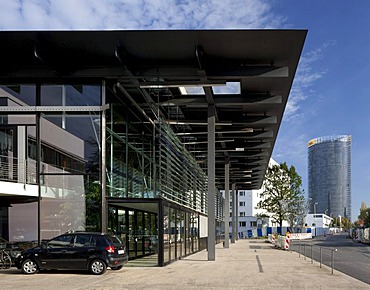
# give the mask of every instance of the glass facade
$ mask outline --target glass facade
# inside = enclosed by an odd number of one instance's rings
[[[154,122],[138,112],[131,100],[115,88],[115,84],[28,84],[0,86],[0,106],[13,108],[0,114],[0,182],[7,188],[2,192],[0,214],[0,235],[11,242],[27,247],[65,232],[74,230],[105,231],[118,233],[128,246],[130,260],[143,257],[155,257],[152,263],[161,266],[205,248],[207,243],[207,178],[205,171],[185,148],[169,126],[159,119]],[[216,241],[221,242],[224,235],[224,201],[221,194],[216,192]],[[106,217],[106,230],[103,224]],[[102,109],[106,103],[110,106]],[[42,109],[35,110],[35,105]]]
[[[124,237],[131,259],[157,257],[157,265],[162,265],[208,247],[208,260],[214,260],[215,243],[224,240],[224,199],[216,187],[223,188],[227,179],[241,189],[260,188],[276,137],[307,32],[306,30],[288,31],[170,31],[91,31],[69,32],[29,31],[1,32],[3,61],[0,76],[0,183],[0,235],[13,242],[38,243],[64,231],[79,230],[114,232]],[[264,49],[270,38],[277,54],[271,59],[271,49]],[[227,47],[216,45],[226,41],[234,44]],[[226,178],[225,167],[231,167]],[[274,64],[277,59],[280,64],[278,68]],[[275,90],[283,92],[276,97]],[[269,59],[269,66],[262,59]]]
[[[312,139],[308,144],[308,193],[310,205],[310,213],[325,213],[333,217],[341,216],[351,220],[351,142],[352,138],[348,135],[338,136],[323,137]]]
[[[99,181],[99,154],[100,132],[98,121],[100,117],[82,109],[83,106],[95,106],[101,104],[101,85],[96,85],[6,85],[0,87],[0,96],[3,107],[19,108],[2,115],[0,127],[1,164],[3,195],[1,204],[6,206],[1,207],[1,235],[11,242],[20,243],[26,247],[34,244],[41,240],[46,240],[70,230],[85,230],[90,223],[96,225],[100,218],[92,219],[87,219],[86,201],[91,194],[91,185],[95,180]],[[65,106],[81,106],[81,110],[76,114],[63,111]],[[30,106],[44,106],[44,112],[31,112]]]

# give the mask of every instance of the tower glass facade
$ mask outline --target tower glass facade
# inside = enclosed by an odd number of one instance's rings
[[[310,207],[310,213],[324,213],[333,217],[341,216],[351,220],[351,143],[352,137],[349,135],[341,135],[339,136],[333,136],[321,137],[310,140],[308,144],[308,192]]]

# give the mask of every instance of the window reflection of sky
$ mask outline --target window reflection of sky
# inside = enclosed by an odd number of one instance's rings
[[[216,94],[240,94],[240,83],[238,82],[227,82],[226,85],[214,86],[212,86],[213,93]],[[195,95],[204,95],[205,93],[203,89],[203,87],[198,86],[196,87],[184,87],[180,88],[182,94]]]

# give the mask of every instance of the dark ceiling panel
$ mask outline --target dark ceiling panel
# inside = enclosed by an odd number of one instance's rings
[[[199,162],[206,168],[207,134],[201,134],[207,131],[207,107],[214,104],[216,108],[216,156],[216,172],[219,188],[223,188],[224,165],[226,160],[230,160],[230,180],[237,183],[238,188],[255,189],[260,187],[274,146],[306,36],[307,30],[184,30],[152,31],[0,31],[0,83],[10,82],[14,83],[31,82],[41,79],[45,82],[96,82],[104,79],[112,83],[119,83],[128,101],[134,100],[149,117],[155,120],[154,106],[159,107],[163,119],[167,122],[172,121],[172,128],[188,149],[202,151],[206,153],[196,155]],[[240,86],[240,93],[215,94],[213,88],[207,87],[203,95],[189,94],[184,96],[179,89],[180,85],[223,84],[227,82],[237,82]],[[163,84],[164,88],[149,88],[149,84]],[[242,172],[250,169],[250,177],[243,177]]]

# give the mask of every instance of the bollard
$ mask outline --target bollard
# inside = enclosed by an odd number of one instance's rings
[[[286,234],[285,241],[285,250],[289,250],[290,246],[290,238],[289,233],[287,236]]]
[[[322,261],[322,249],[320,246],[320,267],[321,269]]]
[[[306,261],[306,244],[304,244],[304,258]]]
[[[311,264],[313,264],[313,247],[311,244]]]
[[[334,252],[338,251],[336,250],[338,249],[334,249],[333,251],[332,249],[332,264],[331,262],[332,269],[332,273],[330,274],[333,274],[334,264]]]

